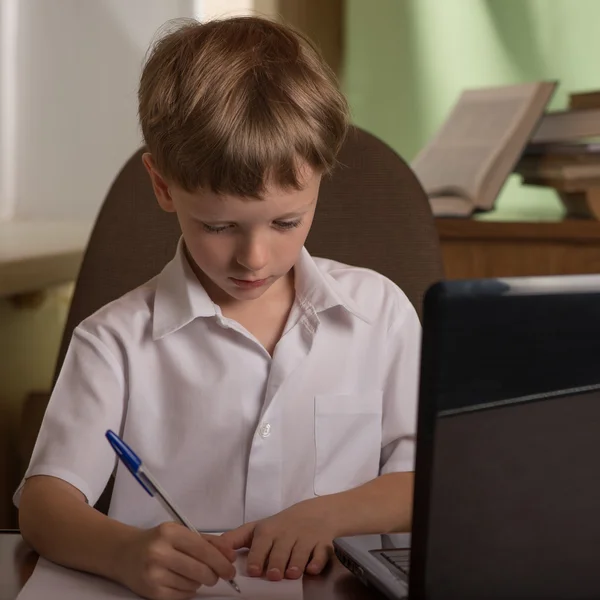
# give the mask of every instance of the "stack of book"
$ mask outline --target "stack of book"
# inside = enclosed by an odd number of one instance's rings
[[[526,147],[514,170],[522,179],[522,184],[554,188],[564,204],[567,217],[595,219],[600,221],[600,91],[570,94],[569,110],[547,113]]]

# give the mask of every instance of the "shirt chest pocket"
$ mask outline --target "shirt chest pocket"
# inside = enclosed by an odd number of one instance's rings
[[[358,486],[377,477],[379,473],[382,431],[382,393],[379,389],[354,394],[336,395],[316,395],[315,400],[315,445],[316,459],[314,485],[315,495],[324,495],[347,490]]]

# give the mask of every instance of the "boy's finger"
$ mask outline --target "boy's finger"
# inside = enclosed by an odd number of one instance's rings
[[[250,550],[247,557],[247,571],[249,576],[260,576],[263,572],[265,564],[274,542],[273,538],[266,536],[261,536],[259,535],[254,537]]]
[[[306,571],[310,574],[319,574],[326,565],[333,551],[333,549],[331,545],[320,543],[314,549],[312,558],[307,566]]]
[[[296,540],[294,538],[286,537],[281,537],[276,540],[269,554],[267,570],[266,574],[268,579],[272,581],[279,581],[284,577],[291,554]]]
[[[221,539],[221,536],[203,534],[206,540],[214,546],[226,556],[230,562],[234,562],[236,558],[237,554],[236,552],[226,540]]]
[[[181,578],[180,583],[185,580],[189,583],[189,587],[183,587],[175,585],[171,582],[162,582],[167,587],[171,587],[184,590],[192,589],[192,591],[198,588],[199,585],[214,585],[217,581],[218,577],[208,566],[185,553],[179,551],[170,553],[165,559],[165,564],[171,577]]]
[[[299,540],[294,546],[288,564],[285,574],[286,578],[292,579],[296,579],[301,576],[305,569],[309,560],[314,547],[313,543],[307,543]]]
[[[243,548],[250,548],[253,542],[255,523],[247,523],[233,530],[223,533],[220,537],[221,542],[233,550],[237,550]]]

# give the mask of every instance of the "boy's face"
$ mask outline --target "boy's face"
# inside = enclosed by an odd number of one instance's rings
[[[165,181],[154,168],[151,155],[145,154],[143,161],[150,175],[159,204],[167,212],[176,212],[188,252],[196,266],[197,275],[215,302],[257,299],[270,289],[277,290],[276,282],[283,282],[297,260],[310,229],[314,215],[322,175],[307,167],[302,170],[302,190],[284,189],[268,184],[262,199],[249,199],[226,195],[217,195],[210,191],[189,193]]]

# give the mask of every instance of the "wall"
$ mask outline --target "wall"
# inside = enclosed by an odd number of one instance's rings
[[[14,178],[14,215],[19,218],[90,219],[94,217],[107,189],[120,166],[139,146],[141,140],[136,121],[136,88],[142,62],[149,43],[160,26],[169,18],[194,15],[194,1],[173,0],[169,2],[158,0],[107,0],[88,2],[77,0],[18,0],[16,15],[16,57],[15,84],[16,116]]]
[[[463,88],[514,83],[542,79],[555,79],[561,82],[550,108],[566,107],[568,92],[600,88],[600,74],[595,57],[600,56],[600,37],[596,34],[600,19],[600,3],[595,0],[434,0],[380,0],[370,3],[359,0],[346,0],[346,60],[344,80],[356,123],[382,138],[407,159],[411,159],[440,126]],[[522,187],[514,175],[497,201],[497,210],[484,218],[512,220],[559,219],[562,215],[561,206],[553,191]]]

